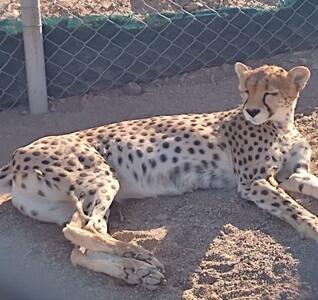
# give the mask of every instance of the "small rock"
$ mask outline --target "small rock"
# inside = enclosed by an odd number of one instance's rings
[[[187,79],[193,80],[197,78],[198,78],[198,73],[196,72],[191,72],[193,73],[188,73],[187,77],[189,78]]]
[[[162,83],[160,79],[156,79],[152,82],[155,87],[161,87],[162,85]]]
[[[215,86],[217,85],[215,78],[215,74],[212,74],[210,78],[212,85]]]
[[[204,284],[211,285],[215,283],[218,279],[219,278],[216,278],[210,274],[206,272],[202,272],[204,273],[200,274],[198,281],[199,284]]]
[[[202,3],[198,2],[192,2],[190,3],[184,7],[187,11],[193,11],[197,10],[202,9],[203,5]]]
[[[304,51],[296,51],[292,53],[294,54],[292,55],[297,56],[303,56],[304,55]]]
[[[180,81],[185,81],[187,79],[188,73],[183,73],[180,77]]]
[[[49,110],[51,112],[56,112],[57,110],[57,109],[55,105],[50,105]]]
[[[21,110],[21,115],[28,115],[29,113],[29,111],[27,110],[23,110],[22,112]]]
[[[235,233],[237,230],[237,228],[231,224],[225,224],[223,228],[224,233],[229,234]]]
[[[103,6],[105,9],[107,11],[115,8],[115,4],[112,2],[104,4],[103,5]]]
[[[143,91],[142,87],[138,84],[134,82],[129,82],[123,89],[124,93],[128,95],[140,95]]]

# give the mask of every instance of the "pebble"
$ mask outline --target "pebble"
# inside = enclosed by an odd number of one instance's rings
[[[123,90],[125,94],[130,95],[138,95],[142,94],[143,90],[143,88],[138,84],[134,82],[130,82],[125,86],[124,86]]]
[[[217,84],[215,79],[215,75],[213,73],[210,78],[210,80],[213,86],[216,86]]]
[[[223,231],[225,234],[229,234],[237,232],[237,228],[231,224],[225,224],[223,227]]]
[[[49,111],[52,112],[56,112],[57,111],[57,107],[55,105],[51,105],[49,108]]]
[[[198,2],[192,2],[190,3],[184,7],[187,11],[193,11],[197,10],[202,9],[203,5],[202,3]]]
[[[180,77],[180,81],[184,81],[187,80],[188,74],[189,73],[183,73]]]
[[[29,113],[29,111],[27,110],[23,110],[22,112],[21,110],[21,115],[28,115]]]
[[[156,79],[152,82],[155,87],[161,87],[162,85],[162,83],[160,79]]]

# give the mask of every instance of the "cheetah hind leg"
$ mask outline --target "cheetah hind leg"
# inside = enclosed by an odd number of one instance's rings
[[[12,199],[9,193],[11,192],[11,186],[10,181],[11,183],[11,168],[9,164],[0,168],[0,205]]]
[[[63,230],[64,236],[74,244],[76,245],[71,254],[71,260],[74,265],[80,265],[98,272],[101,272],[123,280],[130,284],[140,284],[149,289],[155,289],[160,285],[165,283],[165,278],[162,264],[154,257],[152,253],[141,247],[130,243],[126,243],[115,239],[107,234],[107,213],[112,200],[116,194],[119,188],[119,183],[112,175],[108,176],[104,174],[99,174],[95,182],[98,187],[98,181],[108,182],[111,181],[110,188],[101,188],[94,190],[89,182],[83,184],[72,193],[75,204],[76,210],[70,222]],[[84,202],[80,199],[84,197]]]
[[[74,265],[80,265],[97,272],[101,272],[123,280],[129,284],[140,284],[151,290],[155,289],[160,285],[165,283],[165,278],[163,274],[163,267],[159,261],[154,257],[152,253],[136,245],[117,240],[108,235],[103,235],[99,233],[89,231],[89,229],[82,229],[69,225],[63,230],[66,238],[76,245],[83,247],[87,249],[84,253],[76,247],[72,250],[71,260]]]

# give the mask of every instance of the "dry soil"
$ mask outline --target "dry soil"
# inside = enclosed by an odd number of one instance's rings
[[[114,15],[118,14],[123,15],[129,15],[133,14],[142,18],[145,13],[166,12],[174,12],[180,10],[193,11],[205,9],[216,9],[222,7],[255,7],[269,9],[276,7],[281,2],[278,0],[159,0],[101,0],[97,1],[91,0],[59,0],[55,1],[49,0],[41,0],[41,12],[44,17],[57,16],[65,16],[72,15],[76,16],[99,15],[101,14]],[[0,0],[0,19],[13,18],[19,17],[21,5],[19,0]]]
[[[40,223],[23,216],[7,201],[0,208],[0,299],[29,299],[110,300],[133,299],[137,300],[252,299],[289,299],[293,300],[318,299],[318,261],[317,244],[307,239],[301,239],[289,225],[265,213],[256,207],[240,199],[234,191],[201,191],[177,197],[160,197],[156,199],[129,200],[120,207],[125,221],[120,222],[117,209],[112,209],[110,231],[118,239],[135,242],[154,252],[166,267],[167,285],[153,292],[137,287],[130,287],[115,279],[80,267],[72,266],[69,258],[72,246],[64,238],[59,226]],[[203,69],[196,72],[168,79],[162,79],[143,85],[144,93],[138,96],[128,96],[120,89],[66,99],[53,100],[51,105],[53,112],[38,116],[25,114],[25,107],[17,107],[12,110],[0,113],[0,164],[7,162],[15,148],[26,144],[42,136],[63,133],[122,120],[166,114],[219,111],[235,107],[240,101],[237,89],[237,80],[231,65],[214,68]],[[253,66],[269,63],[279,64],[287,68],[301,64],[309,66],[313,72],[310,82],[301,96],[297,111],[297,125],[310,141],[313,149],[313,170],[317,175],[318,165],[318,109],[317,92],[318,70],[317,51],[281,55],[270,59],[251,62]],[[318,200],[296,196],[307,208],[318,214]]]

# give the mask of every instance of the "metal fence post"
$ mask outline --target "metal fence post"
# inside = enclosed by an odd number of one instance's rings
[[[36,114],[43,113],[48,111],[48,104],[47,95],[46,78],[43,46],[42,29],[40,9],[40,0],[21,0],[22,21],[23,27],[23,33],[25,57],[27,78],[29,104],[30,112]]]

